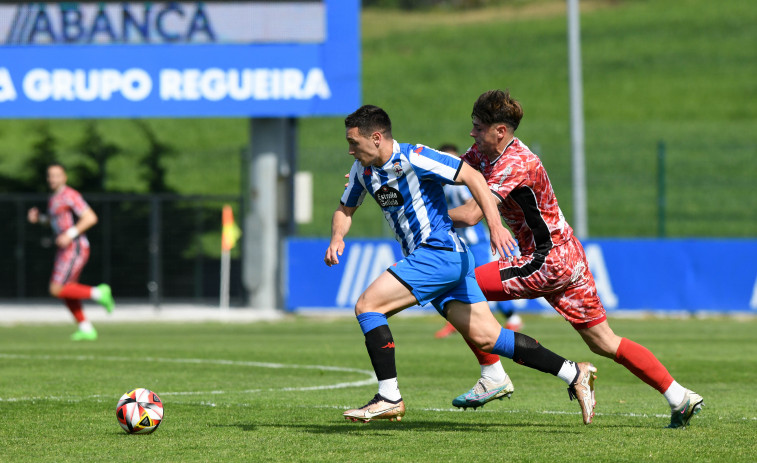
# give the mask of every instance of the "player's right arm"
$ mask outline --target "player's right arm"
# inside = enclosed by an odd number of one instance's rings
[[[483,219],[484,215],[481,209],[476,202],[474,198],[470,198],[460,206],[449,210],[448,213],[453,222],[453,225],[457,228],[463,228],[475,225],[479,223]]]
[[[33,207],[29,209],[27,214],[27,218],[30,223],[35,224],[39,222],[39,215],[40,217],[39,211],[37,207]]]
[[[27,217],[29,223],[35,224],[48,225],[49,223],[49,218],[47,214],[40,214],[38,207],[33,207],[28,210]]]
[[[341,204],[334,213],[332,219],[331,238],[330,243],[325,256],[324,261],[329,267],[339,263],[339,258],[342,254],[345,246],[344,239],[351,226],[353,213],[358,207],[349,207]]]

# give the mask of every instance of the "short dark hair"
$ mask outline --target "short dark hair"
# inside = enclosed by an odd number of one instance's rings
[[[372,105],[363,105],[345,118],[345,128],[349,129],[357,127],[360,134],[366,137],[370,136],[374,132],[379,132],[386,136],[391,137],[392,135],[391,121],[387,113],[380,107]]]
[[[503,123],[511,127],[514,132],[518,127],[523,115],[523,110],[519,102],[510,96],[509,90],[490,90],[480,95],[474,104],[471,116],[479,119],[483,124],[488,125],[496,123]]]
[[[53,161],[47,165],[47,169],[51,168],[52,167],[60,167],[64,172],[66,171],[66,167],[61,163],[56,161]]]
[[[440,151],[450,153],[459,153],[459,149],[458,149],[457,145],[456,145],[452,143],[444,143],[438,147],[438,151]]]

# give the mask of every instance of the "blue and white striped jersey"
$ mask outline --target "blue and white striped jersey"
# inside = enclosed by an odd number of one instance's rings
[[[457,232],[465,241],[469,246],[473,246],[479,243],[489,243],[489,234],[487,229],[483,222],[479,222],[478,224],[467,227],[456,227]],[[466,185],[444,185],[444,191],[448,207],[452,209],[460,206],[473,197]]]
[[[373,166],[364,167],[356,160],[350,172],[349,181],[340,202],[347,207],[356,207],[362,204],[367,192],[372,195],[381,208],[406,256],[415,250],[421,244],[463,252],[465,248],[454,230],[448,211],[443,190],[443,184],[452,184],[462,166],[462,161],[457,157],[437,151],[423,145],[401,144],[394,140],[392,157],[380,168]]]

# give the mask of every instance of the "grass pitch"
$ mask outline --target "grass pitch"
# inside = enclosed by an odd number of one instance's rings
[[[477,363],[458,335],[438,341],[432,335],[441,325],[441,318],[398,316],[390,322],[397,345],[399,383],[409,411],[402,422],[348,423],[341,418],[342,410],[365,403],[377,390],[358,324],[351,318],[325,320],[293,317],[284,321],[249,324],[99,324],[100,341],[76,344],[68,340],[72,326],[0,326],[0,447],[3,461],[539,461],[753,461],[757,451],[757,401],[752,391],[756,379],[755,320],[713,319],[611,320],[614,331],[646,345],[663,361],[678,381],[705,396],[706,406],[686,430],[663,430],[669,419],[666,401],[620,366],[590,353],[570,327],[560,319],[527,316],[525,331],[556,352],[578,361],[591,360],[598,367],[597,412],[593,425],[583,426],[577,402],[569,402],[564,384],[559,379],[504,361],[517,389],[511,400],[496,401],[477,411],[459,411],[450,406],[451,399],[471,387],[479,374]],[[165,405],[165,420],[153,435],[125,435],[115,420],[115,405],[121,394],[134,387],[147,387],[159,394]]]

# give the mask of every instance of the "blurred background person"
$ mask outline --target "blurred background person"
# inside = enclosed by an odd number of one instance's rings
[[[84,199],[79,192],[67,185],[67,176],[65,168],[60,163],[53,163],[47,167],[47,182],[52,193],[48,202],[48,214],[40,214],[38,209],[34,207],[28,210],[27,218],[30,223],[49,224],[54,232],[57,249],[52,276],[50,280],[49,291],[52,296],[62,299],[78,323],[78,330],[70,336],[73,341],[92,341],[97,339],[97,332],[84,313],[81,301],[86,298],[95,301],[102,305],[108,313],[112,312],[115,306],[110,286],[104,283],[94,287],[78,283],[79,277],[89,258],[90,248],[85,232],[97,223],[98,217]]]

